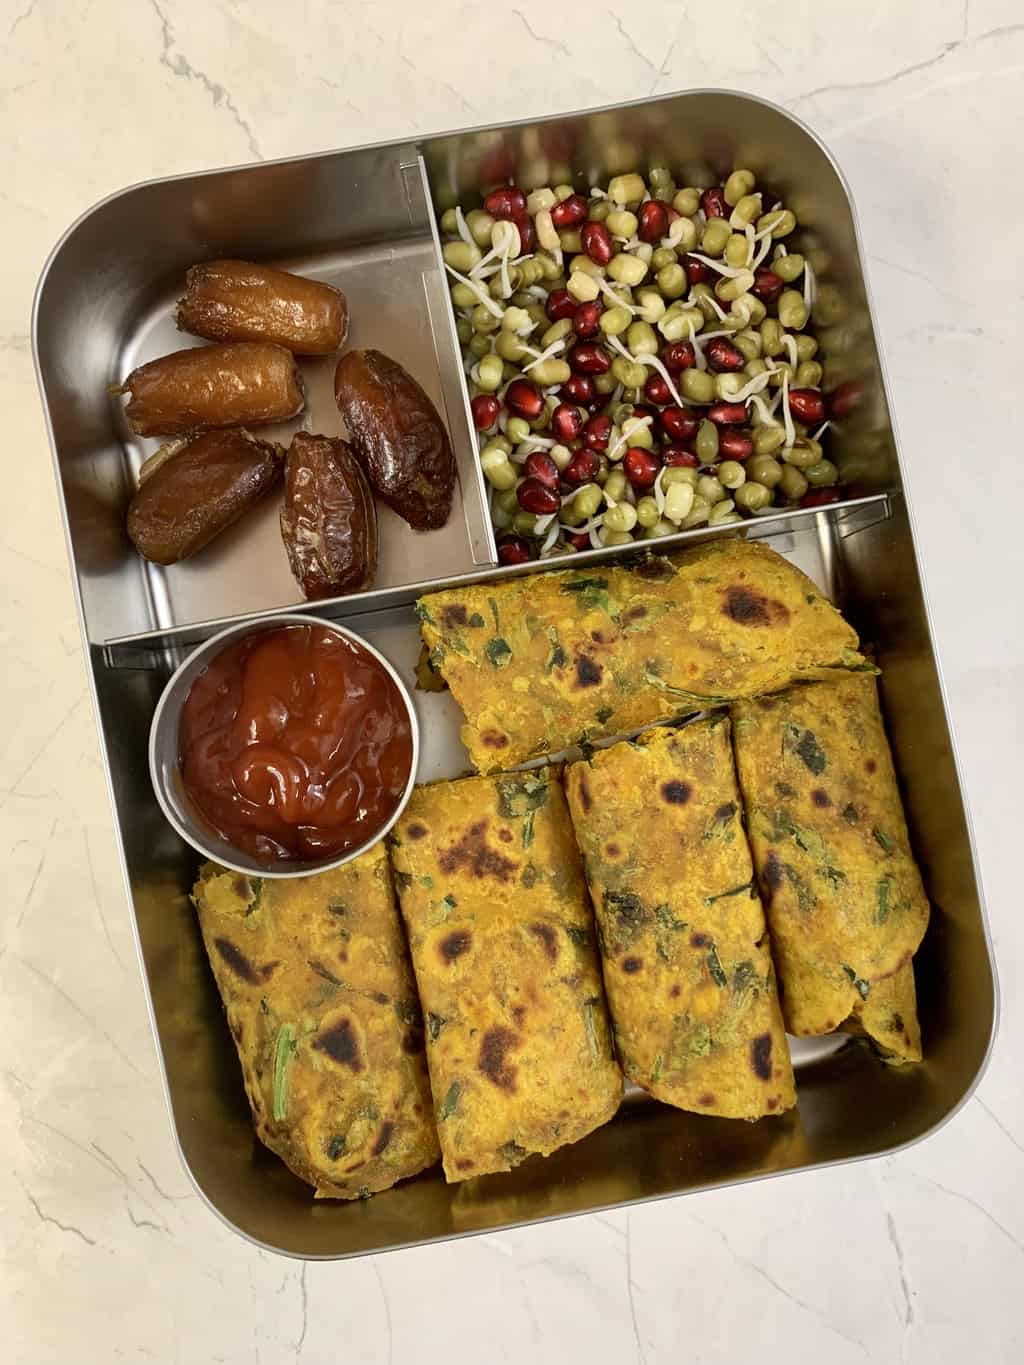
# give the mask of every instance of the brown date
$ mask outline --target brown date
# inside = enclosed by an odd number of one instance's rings
[[[148,462],[153,469],[132,498],[127,515],[127,532],[141,556],[153,562],[168,566],[196,554],[263,497],[281,478],[281,448],[259,440],[243,429],[207,432],[194,438],[168,458],[158,461],[158,455]]]
[[[371,585],[377,565],[378,533],[375,503],[365,474],[347,441],[299,432],[295,435],[287,453],[284,507],[280,515],[281,532],[292,572],[309,600],[359,591]]]
[[[348,333],[348,309],[345,295],[332,286],[263,265],[230,259],[212,261],[190,267],[186,275],[186,291],[177,304],[176,321],[179,329],[216,341],[262,341],[280,345],[299,355],[327,355],[339,350]]]
[[[339,360],[335,376],[335,396],[356,455],[377,495],[415,529],[432,529],[444,525],[450,513],[455,479],[455,462],[446,429],[434,405],[416,381],[399,364],[382,353],[373,349],[350,351]]]
[[[287,349],[271,344],[238,342],[184,349],[137,367],[115,392],[130,394],[124,414],[133,432],[140,435],[180,435],[208,429],[256,425],[285,420],[297,415],[305,405],[302,385],[294,356]]]

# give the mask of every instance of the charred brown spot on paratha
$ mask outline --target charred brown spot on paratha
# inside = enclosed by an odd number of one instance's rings
[[[603,675],[602,666],[585,654],[578,654],[576,658],[576,681],[578,687],[585,688],[598,685]]]
[[[622,964],[623,971],[629,974],[636,974],[642,969],[643,963],[641,958],[636,956],[628,956],[623,959]]]
[[[671,804],[687,804],[692,794],[692,787],[690,783],[679,780],[674,780],[664,783],[661,787],[661,795],[665,802]]]
[[[578,789],[581,807],[585,813],[589,813],[592,809],[593,805],[593,800],[585,774],[581,774],[578,783]]]
[[[512,842],[513,838],[512,831],[505,827],[502,827],[498,832],[498,836],[501,841],[507,843]]]
[[[828,793],[820,788],[812,790],[811,797],[812,801],[815,806],[822,809],[830,807],[832,803]]]
[[[425,1047],[425,1035],[422,1025],[411,1024],[407,1027],[402,1038],[402,1051],[408,1055],[415,1055],[423,1051]]]
[[[515,1090],[516,1070],[507,1060],[507,1054],[519,1044],[519,1036],[509,1029],[499,1025],[486,1030],[482,1040],[478,1061],[478,1069],[498,1088],[510,1093]]]
[[[725,590],[725,602],[722,608],[722,613],[738,624],[758,627],[782,625],[789,621],[790,614],[789,609],[782,603],[766,597],[743,585],[732,585]]]
[[[507,735],[501,732],[492,729],[481,732],[481,741],[484,746],[495,749],[501,749],[508,746],[509,740]]]
[[[766,858],[763,873],[763,880],[767,901],[770,905],[774,894],[781,886],[783,878],[783,870],[782,863],[773,849]]]
[[[548,959],[556,962],[558,955],[557,939],[555,931],[550,925],[538,922],[529,925],[529,932],[539,940]]]
[[[751,1066],[758,1078],[766,1081],[771,1079],[772,1073],[772,1039],[770,1033],[764,1033],[754,1038],[750,1044]]]
[[[456,627],[469,625],[469,618],[465,605],[458,603],[443,607],[441,613],[442,626],[451,631]]]
[[[690,938],[690,945],[695,948],[700,948],[707,947],[711,941],[708,935],[700,932],[694,932]]]
[[[480,820],[471,825],[456,843],[440,854],[439,863],[441,870],[448,876],[463,870],[478,878],[492,877],[503,882],[510,882],[518,864],[489,847],[486,840],[487,820]]]
[[[779,1101],[777,1097],[769,1097],[766,1101],[766,1109],[773,1110],[777,1108]]]
[[[340,1065],[348,1066],[353,1072],[357,1073],[363,1070],[356,1033],[351,1020],[342,1018],[315,1037],[311,1046],[316,1050],[322,1052]]]
[[[242,951],[228,939],[222,937],[214,938],[214,945],[222,959],[231,971],[240,978],[250,984],[259,984],[263,978],[262,972],[254,966]]]
[[[372,1156],[379,1156],[386,1150],[391,1140],[394,1130],[394,1123],[390,1121],[385,1121],[381,1126],[371,1151]]]
[[[449,964],[455,961],[470,949],[472,944],[472,935],[469,930],[457,930],[448,934],[443,938],[438,946],[439,953],[443,961]]]
[[[864,765],[866,773],[873,774],[877,771],[877,761],[873,758],[868,758]]]
[[[705,1092],[698,1097],[698,1103],[705,1107],[713,1105],[716,1103],[717,1099],[716,1095],[711,1092]]]
[[[427,835],[428,831],[426,826],[418,822],[414,822],[407,827],[407,833],[410,838],[417,840],[421,839]]]

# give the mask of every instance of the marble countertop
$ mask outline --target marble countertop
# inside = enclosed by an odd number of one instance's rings
[[[190,0],[68,5],[51,0],[4,0],[0,76],[3,242],[0,264],[0,396],[6,435],[0,564],[4,731],[0,741],[0,829],[7,870],[0,924],[0,1354],[13,1365],[69,1361],[326,1362],[679,1361],[898,1362],[1015,1362],[1024,1352],[1024,1071],[1011,1043],[1023,1030],[1024,919],[1018,906],[1020,814],[1010,796],[1024,759],[1018,694],[1024,669],[1019,401],[1020,225],[1024,212],[1018,136],[1024,111],[1024,27],[1019,0],[936,0],[926,10],[872,0],[816,6],[593,5],[390,4]],[[1002,987],[1001,1041],[975,1098],[931,1140],[891,1158],[351,1263],[302,1265],[251,1249],[209,1214],[181,1169],[169,1130],[122,888],[28,337],[31,294],[46,252],[69,222],[104,194],[148,177],[646,96],[699,84],[757,92],[800,114],[827,140],[850,179],[859,212],[933,618],[977,839]]]

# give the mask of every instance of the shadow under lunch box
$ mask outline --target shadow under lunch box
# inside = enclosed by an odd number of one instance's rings
[[[336,1258],[599,1209],[894,1151],[934,1130],[967,1099],[983,1070],[996,1023],[996,990],[973,854],[922,594],[848,192],[827,150],[798,120],[761,100],[729,92],[695,91],[587,113],[155,181],[122,191],[85,213],[56,246],[39,283],[34,318],[35,357],[51,438],[125,875],[172,1120],[183,1161],[203,1198],[228,1224],[259,1245],[303,1258]],[[794,207],[803,231],[821,248],[858,324],[849,329],[870,399],[830,437],[830,457],[855,469],[857,495],[825,508],[787,509],[720,530],[695,529],[658,542],[659,552],[717,535],[754,534],[794,561],[838,604],[882,666],[881,694],[913,843],[934,910],[916,965],[925,1062],[894,1070],[842,1035],[794,1042],[799,1107],[783,1117],[749,1123],[679,1112],[631,1089],[615,1119],[582,1141],[505,1173],[447,1186],[438,1168],[363,1202],[321,1201],[255,1140],[238,1062],[189,899],[198,859],[163,818],[148,779],[147,731],[163,685],[189,647],[230,623],[296,607],[352,628],[385,654],[411,686],[420,646],[414,599],[426,589],[545,568],[543,564],[499,569],[436,225],[438,212],[457,203],[473,207],[497,152],[512,172],[553,144],[582,192],[626,169],[750,166]],[[218,256],[267,260],[339,286],[349,298],[352,345],[382,349],[413,373],[447,420],[461,483],[446,527],[418,534],[381,506],[379,569],[374,589],[312,606],[303,602],[281,548],[274,499],[267,500],[196,559],[165,568],[142,561],[123,530],[135,472],[157,443],[134,437],[109,389],[137,365],[192,342],[174,329],[173,308],[188,265]],[[421,782],[468,770],[451,695],[418,691]],[[332,388],[334,358],[303,360],[308,403],[302,419],[267,433],[278,439],[298,427],[334,435],[342,430]],[[578,554],[574,565],[635,558],[634,546]]]

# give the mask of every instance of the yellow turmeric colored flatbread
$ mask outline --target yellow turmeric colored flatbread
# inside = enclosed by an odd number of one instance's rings
[[[617,1050],[626,1076],[666,1103],[701,1113],[748,1119],[779,1113],[795,1104],[793,1074],[777,996],[762,907],[755,888],[750,853],[743,830],[726,713],[675,730],[660,728],[596,753],[566,770],[566,789],[594,905]]]
[[[475,778],[417,788],[395,829],[392,858],[427,1030],[427,1057],[446,1177],[450,1182],[513,1167],[533,1153],[546,1154],[579,1139],[612,1117],[622,1099],[622,1075],[613,1054],[590,908],[563,792],[555,772],[544,769],[500,778]]]
[[[317,1197],[356,1198],[385,1189],[435,1163],[439,1153],[425,1061],[422,1021],[394,896],[385,847],[381,842],[346,866],[313,876],[285,879],[247,877],[207,862],[192,893],[203,936],[239,1055],[257,1134],[300,1178],[315,1187]]]
[[[485,772],[513,767],[529,758],[733,700],[777,691],[800,679],[829,677],[848,669],[875,671],[857,651],[857,636],[807,576],[766,546],[738,539],[707,544],[671,559],[655,556],[633,568],[611,565],[452,588],[423,597],[416,607],[432,664],[443,675],[466,718],[461,737],[477,770]]]

